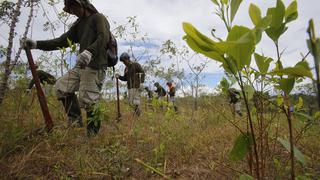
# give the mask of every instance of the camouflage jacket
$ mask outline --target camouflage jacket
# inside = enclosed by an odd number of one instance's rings
[[[110,26],[107,20],[104,15],[99,13],[95,13],[87,17],[82,17],[77,19],[77,20],[67,32],[63,34],[59,37],[54,39],[42,41],[37,41],[37,48],[46,51],[57,50],[64,47],[69,47],[68,40],[72,41],[72,43],[80,43],[80,48],[79,53],[84,52],[82,51],[87,50],[92,53],[92,58],[88,66],[92,68],[97,69],[105,68],[107,63],[107,44],[110,39]]]

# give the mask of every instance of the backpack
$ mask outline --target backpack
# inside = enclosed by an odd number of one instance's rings
[[[118,50],[117,41],[114,35],[110,32],[110,39],[108,43],[107,44],[107,67],[113,67],[113,69],[116,64],[117,64],[118,60]]]

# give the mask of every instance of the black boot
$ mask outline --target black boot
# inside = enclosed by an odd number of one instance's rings
[[[69,125],[71,125],[75,122],[77,122],[79,127],[83,127],[82,117],[81,115],[81,111],[78,100],[77,95],[76,97],[75,93],[69,93],[67,97],[60,99],[62,102],[66,112],[68,116],[68,121]]]
[[[98,134],[101,124],[101,120],[94,116],[93,111],[89,110],[91,111],[87,111],[87,133],[88,137],[92,136],[96,136],[94,135]]]

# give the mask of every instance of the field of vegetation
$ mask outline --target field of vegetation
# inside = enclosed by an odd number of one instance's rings
[[[130,110],[122,101],[123,112],[121,122],[116,121],[115,107],[116,102],[105,102],[106,107],[105,120],[102,124],[102,129],[98,136],[91,138],[87,138],[85,128],[67,127],[67,119],[62,115],[63,107],[53,97],[49,97],[49,107],[52,114],[55,126],[50,134],[40,131],[39,127],[44,127],[42,115],[34,91],[31,96],[25,94],[24,89],[15,89],[8,94],[4,103],[1,107],[0,117],[1,121],[0,138],[0,169],[1,179],[87,179],[95,178],[102,179],[160,179],[164,178],[181,179],[236,179],[244,174],[249,174],[247,160],[234,161],[231,157],[231,152],[239,132],[237,128],[246,128],[246,118],[234,117],[225,96],[213,96],[201,97],[198,111],[192,111],[192,98],[177,99],[180,113],[176,114],[170,109],[162,109],[156,106],[154,111],[144,105],[142,116],[137,119],[132,118]],[[319,123],[310,125],[304,130],[306,123],[294,118],[294,132],[296,139],[295,144],[304,155],[306,159],[306,165],[297,164],[297,174],[300,179],[317,179],[320,175],[320,144],[318,138],[320,131]],[[270,137],[267,149],[268,161],[265,167],[266,179],[288,179],[290,175],[289,151],[285,148],[272,136],[276,133],[278,137],[286,137],[288,133],[285,118],[274,111],[265,115],[275,117],[274,122],[269,131]]]

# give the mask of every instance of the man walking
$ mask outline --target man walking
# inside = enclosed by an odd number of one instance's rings
[[[164,97],[166,96],[166,90],[157,82],[155,83],[154,84],[155,88],[156,86],[156,91],[155,91],[157,94],[157,99],[160,100]]]
[[[162,109],[163,111],[164,107],[164,98],[166,95],[166,91],[157,81],[155,84],[154,82],[154,86],[156,87],[155,93],[157,93],[157,103],[161,110]]]
[[[98,133],[100,128],[101,120],[99,116],[95,116],[94,107],[96,103],[100,100],[101,95],[100,93],[105,76],[105,67],[107,67],[107,44],[110,40],[111,35],[110,31],[110,27],[108,22],[104,15],[99,13],[93,5],[87,0],[64,0],[65,6],[63,10],[68,13],[77,16],[78,18],[68,31],[57,38],[49,40],[39,41],[35,41],[28,39],[25,45],[32,49],[39,49],[47,51],[56,50],[64,47],[68,47],[68,40],[69,40],[80,45],[80,49],[77,58],[76,66],[56,82],[56,92],[58,99],[62,101],[64,107],[69,119],[69,123],[77,122],[81,127],[81,112],[80,107],[85,108],[87,115],[87,130],[88,136],[94,135]],[[75,91],[79,91],[79,102],[75,92]]]
[[[122,77],[118,74],[116,74],[116,78],[118,78],[123,81],[127,81],[128,95],[128,99],[129,105],[133,107],[134,111],[133,115],[136,116],[140,116],[141,112],[140,108],[140,104],[141,92],[143,91],[143,87],[142,83],[144,83],[145,75],[145,73],[143,69],[139,63],[130,60],[130,58],[129,54],[125,52],[125,53],[121,53],[120,60],[126,67],[124,71],[124,75]]]

